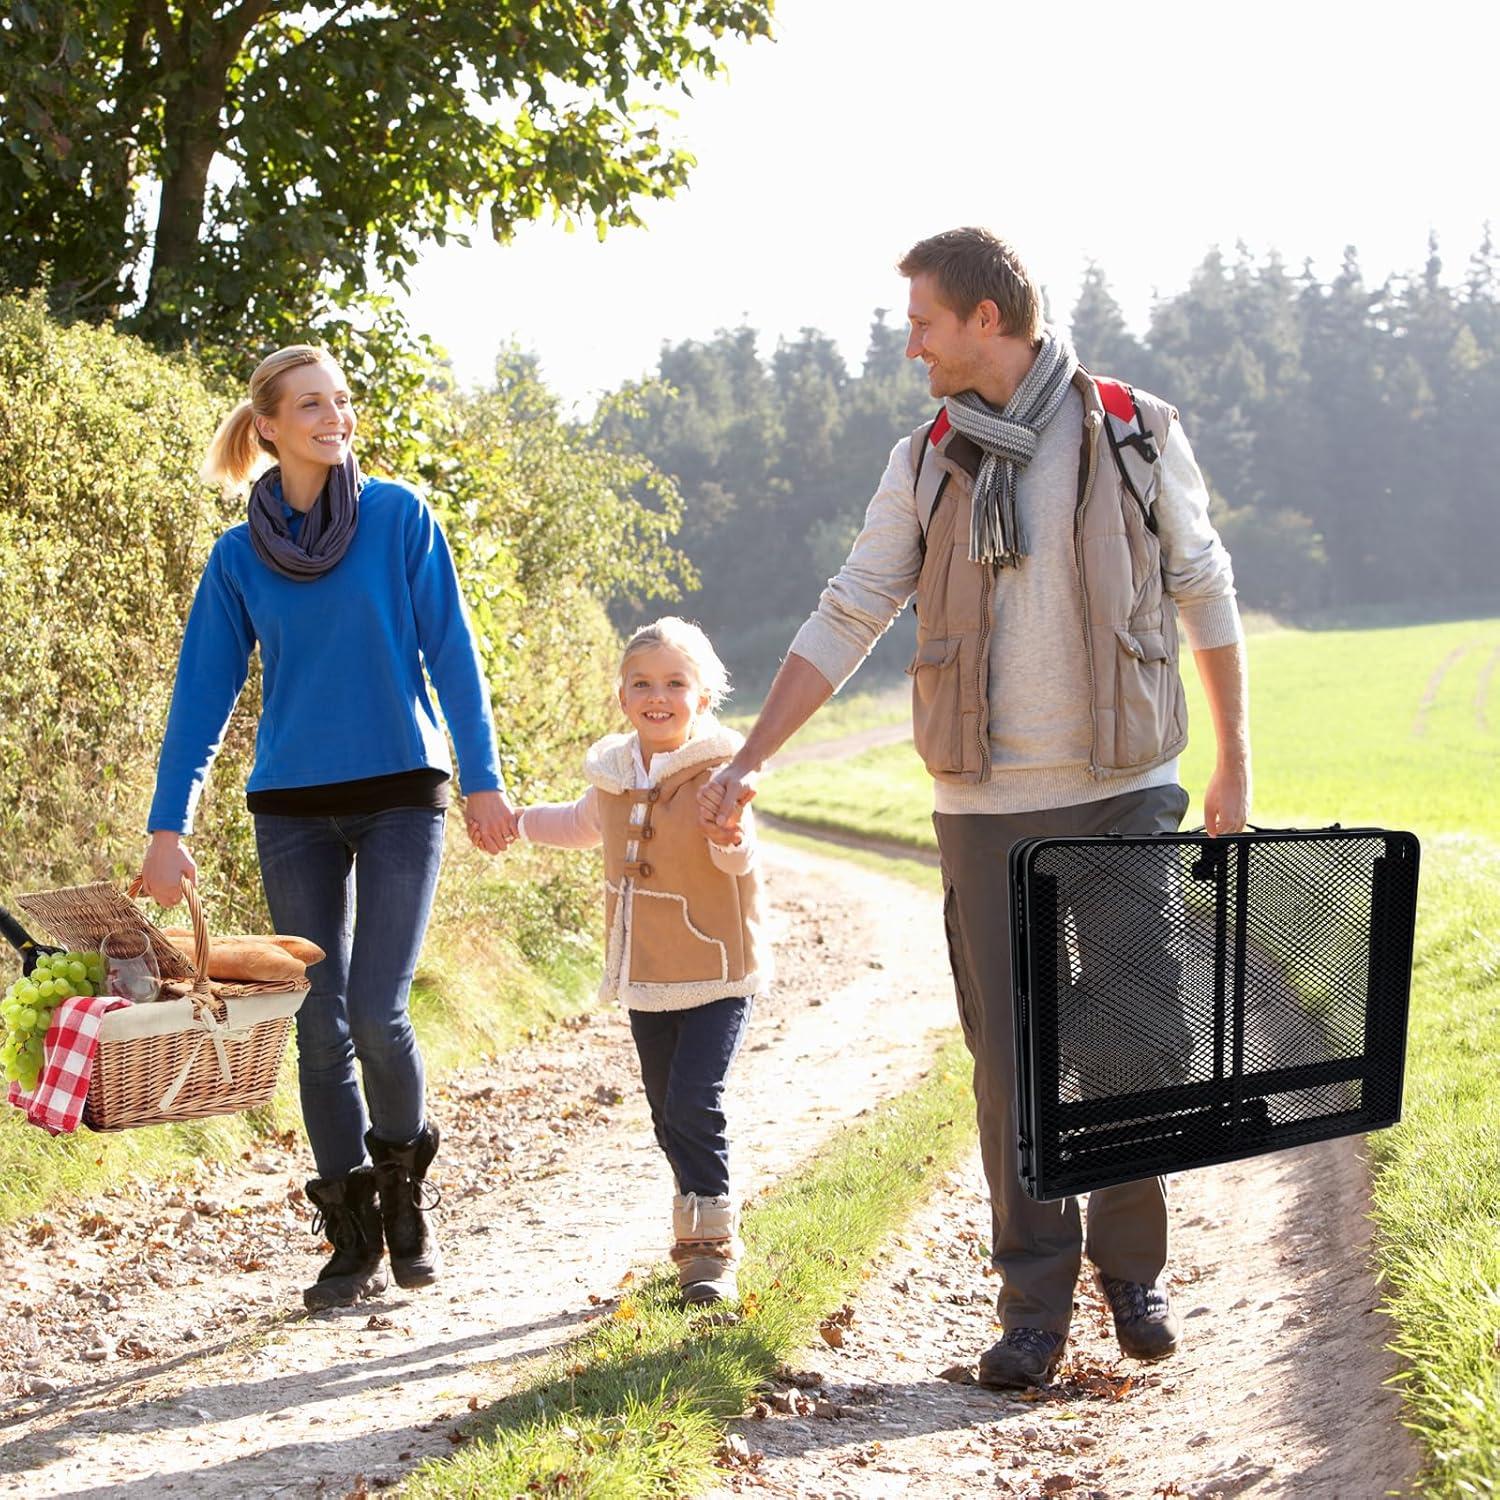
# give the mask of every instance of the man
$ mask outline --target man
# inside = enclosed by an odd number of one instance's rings
[[[1179,617],[1207,696],[1219,754],[1203,803],[1211,835],[1242,829],[1251,795],[1246,671],[1230,561],[1207,516],[1208,492],[1173,409],[1162,401],[1084,372],[1065,339],[1042,323],[1040,291],[1010,247],[987,231],[965,227],[917,243],[898,265],[910,284],[908,357],[922,359],[942,408],[933,421],[897,444],[849,557],[794,640],[744,748],[702,791],[703,817],[731,827],[766,760],[843,684],[910,598],[917,600],[918,650],[912,665],[915,745],[933,776],[947,934],[960,1016],[971,1055],[983,1160],[991,1196],[1002,1338],[980,1358],[980,1381],[998,1388],[1045,1384],[1066,1346],[1077,1274],[1085,1248],[1111,1306],[1122,1351],[1139,1359],[1174,1353],[1179,1329],[1161,1280],[1167,1253],[1167,1200],[1157,1178],[1092,1193],[1085,1247],[1078,1201],[1037,1203],[1020,1186],[1015,1120],[1007,853],[1016,841],[1031,836],[1175,831],[1189,803],[1176,772],[1187,731],[1176,636]]]

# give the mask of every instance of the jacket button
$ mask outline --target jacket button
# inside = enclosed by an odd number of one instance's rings
[[[649,878],[653,873],[652,867],[649,863],[641,862],[639,868],[641,877]]]

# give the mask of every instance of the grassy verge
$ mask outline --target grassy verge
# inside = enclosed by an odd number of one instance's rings
[[[1377,1263],[1388,1288],[1388,1307],[1398,1331],[1393,1347],[1402,1355],[1406,1419],[1423,1441],[1431,1461],[1425,1483],[1436,1494],[1477,1496],[1500,1495],[1500,1090],[1500,884],[1500,850],[1444,839],[1425,852],[1424,889],[1416,965],[1403,1124],[1370,1137]]]
[[[592,947],[564,941],[551,945],[544,959],[529,960],[482,914],[500,898],[486,900],[483,881],[473,882],[463,903],[433,925],[411,993],[411,1013],[432,1078],[515,1045],[565,1016],[589,1009],[598,970],[597,954]],[[274,1098],[260,1110],[187,1124],[97,1134],[82,1128],[72,1137],[50,1138],[0,1099],[0,1225],[137,1177],[160,1179],[204,1160],[233,1160],[300,1125],[294,1060],[288,1059]]]
[[[793,749],[838,739],[873,728],[908,723],[910,718],[910,690],[904,684],[865,692],[853,692],[833,698],[788,742],[788,748]],[[759,710],[759,704],[724,716],[723,722],[745,734],[753,724]]]
[[[757,809],[793,822],[907,844],[920,850],[937,848],[932,821],[932,780],[910,744],[902,743],[874,749],[845,760],[800,762],[769,773],[757,793]]]
[[[972,1142],[972,1108],[962,1045],[954,1040],[943,1049],[921,1086],[842,1132],[811,1162],[745,1214],[746,1263],[742,1274],[743,1320],[725,1327],[694,1320],[673,1307],[670,1275],[658,1273],[583,1339],[569,1346],[538,1381],[506,1397],[472,1424],[479,1439],[451,1459],[425,1464],[403,1491],[411,1497],[525,1494],[595,1500],[692,1494],[709,1475],[725,1421],[743,1411],[754,1391],[859,1284],[868,1258]]]

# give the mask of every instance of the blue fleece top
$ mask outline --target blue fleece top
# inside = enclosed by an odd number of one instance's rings
[[[190,833],[198,799],[248,673],[252,648],[261,649],[263,701],[248,792],[328,784],[427,768],[451,772],[448,747],[422,678],[425,664],[453,735],[466,794],[503,786],[489,698],[447,542],[430,507],[411,487],[399,481],[367,480],[360,491],[358,529],[343,559],[322,577],[302,582],[282,576],[259,560],[245,523],[224,532],[211,552],[187,621],[147,827]]]

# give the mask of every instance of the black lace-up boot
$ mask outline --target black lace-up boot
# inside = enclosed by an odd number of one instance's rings
[[[1176,1352],[1180,1332],[1180,1322],[1170,1307],[1168,1296],[1159,1279],[1151,1284],[1142,1284],[1108,1276],[1101,1271],[1097,1273],[1099,1284],[1111,1308],[1121,1352],[1142,1362],[1165,1358]]]
[[[379,1139],[372,1131],[365,1136],[379,1193],[379,1214],[395,1280],[403,1289],[429,1285],[440,1275],[442,1259],[426,1214],[441,1201],[435,1188],[424,1180],[441,1141],[438,1128],[429,1122],[414,1140],[402,1146]]]
[[[311,1312],[351,1304],[386,1290],[380,1214],[376,1204],[376,1177],[370,1167],[359,1167],[343,1179],[313,1179],[306,1184],[305,1193],[315,1209],[313,1232],[323,1234],[335,1250],[320,1272],[317,1281],[303,1291],[304,1304]]]
[[[1042,1386],[1050,1381],[1060,1360],[1067,1341],[1067,1334],[1028,1327],[1007,1329],[1001,1339],[984,1352],[979,1361],[977,1375],[979,1384],[992,1388],[1012,1389]]]

